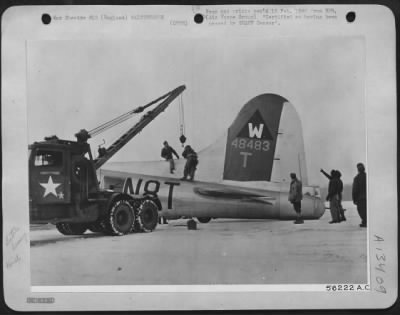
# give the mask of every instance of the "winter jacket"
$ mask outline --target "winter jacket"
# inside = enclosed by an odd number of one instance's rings
[[[290,184],[289,196],[288,200],[291,202],[299,202],[301,201],[303,196],[302,191],[302,182],[296,178],[297,179],[292,180],[292,181]]]
[[[328,189],[328,193],[327,200],[331,200],[332,198],[333,197],[337,195],[339,196],[342,190],[343,190],[343,186],[340,179],[336,178],[332,178],[329,183]]]
[[[197,160],[197,153],[190,147],[185,147],[184,151],[182,152],[182,156],[187,159],[190,159]]]
[[[355,176],[353,183],[352,192],[352,198],[355,203],[356,203],[361,200],[366,200],[367,196],[366,190],[366,174],[367,173],[363,172]]]
[[[178,159],[179,157],[179,156],[173,148],[169,146],[165,147],[164,147],[161,152],[161,157],[162,157],[167,160],[169,160],[173,158],[173,153]]]

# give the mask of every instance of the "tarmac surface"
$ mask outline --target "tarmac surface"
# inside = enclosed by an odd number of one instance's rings
[[[53,225],[31,226],[30,240],[31,246],[31,284],[35,286],[60,285],[119,285],[236,284],[304,284],[367,283],[367,229],[359,227],[360,220],[356,210],[349,202],[345,204],[347,221],[337,224],[329,224],[330,214],[328,209],[320,220],[305,221],[301,226],[289,221],[229,219],[217,219],[205,224],[197,223],[197,230],[188,230],[186,224],[187,220],[175,220],[157,227],[152,233],[135,233],[119,237],[86,232],[83,236],[65,236],[60,234]]]

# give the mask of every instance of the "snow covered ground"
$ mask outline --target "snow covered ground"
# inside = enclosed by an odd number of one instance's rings
[[[291,221],[216,219],[207,224],[197,224],[197,230],[187,230],[186,220],[171,221],[167,224],[160,225],[151,233],[132,234],[120,237],[106,236],[88,232],[82,236],[63,236],[51,225],[31,227],[31,285],[119,285],[168,284],[286,284],[367,283],[367,229],[359,227],[360,220],[355,208],[349,203],[346,210],[347,221],[339,224],[329,224],[330,214],[328,210],[320,220],[307,221],[302,225],[296,225]]]

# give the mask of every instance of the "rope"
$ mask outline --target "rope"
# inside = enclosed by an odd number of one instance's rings
[[[180,95],[179,108],[179,116],[180,130],[180,134],[183,135],[185,134],[185,130],[184,113],[184,109],[183,105],[182,94]]]
[[[113,127],[129,119],[134,113],[131,111],[117,117],[89,131],[89,133],[91,136],[95,136],[103,132],[108,129]]]
[[[127,120],[133,116],[135,114],[143,112],[145,109],[154,104],[157,103],[163,99],[167,98],[174,91],[171,91],[147,104],[143,106],[140,106],[121,115],[93,129],[88,132],[91,137],[95,136]]]
[[[181,93],[179,101],[179,115],[180,133],[180,137],[179,139],[182,145],[183,148],[186,140],[186,137],[184,136],[185,132],[184,112],[184,111],[182,95]]]

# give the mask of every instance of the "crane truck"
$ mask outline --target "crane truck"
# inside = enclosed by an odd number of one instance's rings
[[[156,228],[158,221],[158,211],[162,208],[157,196],[151,195],[133,195],[100,188],[97,172],[103,165],[164,110],[185,90],[186,86],[182,85],[146,105],[138,107],[124,114],[89,131],[83,129],[75,134],[76,141],[64,140],[60,139],[56,136],[45,137],[44,141],[35,142],[29,146],[29,181],[30,207],[30,223],[54,223],[59,232],[65,235],[81,235],[88,229],[94,232],[99,232],[110,235],[123,235],[135,231],[151,231]],[[126,132],[107,148],[100,147],[96,159],[92,154],[88,139],[128,119],[155,104],[155,108],[146,112],[135,125]]]

